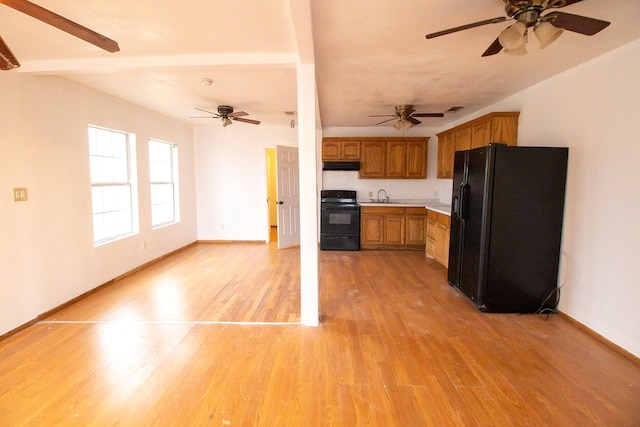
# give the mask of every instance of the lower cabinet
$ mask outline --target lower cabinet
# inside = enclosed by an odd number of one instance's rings
[[[450,216],[429,210],[427,212],[427,221],[426,244],[425,252],[427,258],[432,258],[448,269],[449,242],[450,238]]]
[[[396,207],[362,206],[361,211],[361,249],[421,249],[425,247],[426,212],[425,208],[411,207]]]

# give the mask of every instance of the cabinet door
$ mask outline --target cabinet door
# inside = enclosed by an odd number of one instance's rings
[[[465,127],[455,130],[454,134],[455,142],[455,151],[460,151],[467,150],[471,148],[471,127],[466,125]]]
[[[384,244],[384,215],[378,214],[361,214],[361,246],[365,246],[369,245],[380,246]]]
[[[438,165],[437,178],[442,179],[451,179],[453,176],[453,164],[455,148],[454,143],[454,136],[452,132],[441,134],[438,141]]]
[[[323,161],[340,160],[341,158],[341,145],[340,141],[333,140],[329,141],[323,140],[322,143],[322,157]]]
[[[390,214],[385,216],[385,224],[384,233],[385,237],[384,241],[385,245],[390,246],[403,246],[405,239],[405,215]]]
[[[435,254],[435,239],[436,235],[437,213],[433,211],[427,211],[426,232],[426,243],[425,241],[426,249],[426,258],[434,258]]]
[[[446,267],[448,267],[449,238],[449,222],[450,218],[447,216],[442,214],[438,214],[435,232],[436,236],[435,241],[435,245],[434,258],[441,264]]]
[[[391,178],[404,178],[406,175],[406,141],[387,141],[386,164],[386,177]]]
[[[491,142],[501,142],[511,146],[517,146],[518,118],[518,114],[511,114],[513,115],[499,116],[492,117]]]
[[[477,148],[489,145],[491,141],[491,120],[488,120],[476,123],[472,126],[472,135],[471,148]]]
[[[341,160],[360,160],[360,141],[354,141],[348,140],[346,141],[341,141]]]
[[[416,246],[421,247],[425,246],[426,228],[426,215],[418,215],[408,214],[406,217],[406,225],[405,244],[408,246]]]
[[[408,141],[406,145],[406,177],[419,179],[422,178],[426,178],[427,174],[427,143],[423,141]]]
[[[385,167],[386,145],[386,141],[361,141],[361,165],[359,175],[362,178],[384,178],[385,174]]]

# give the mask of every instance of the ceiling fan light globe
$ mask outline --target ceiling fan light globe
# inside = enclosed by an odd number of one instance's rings
[[[527,28],[525,24],[521,22],[518,22],[508,27],[501,32],[498,38],[499,43],[501,44],[503,48],[513,50],[520,48],[520,46],[524,45],[525,39],[524,35]]]
[[[527,54],[526,46],[523,42],[518,48],[512,49],[503,49],[504,53],[509,55],[516,56],[523,56]]]
[[[551,44],[562,34],[564,30],[560,28],[554,26],[548,22],[542,22],[534,28],[534,32],[540,43],[540,49],[543,49]]]
[[[399,130],[407,130],[413,127],[414,125],[410,122],[403,118],[399,120],[392,126],[396,129]]]

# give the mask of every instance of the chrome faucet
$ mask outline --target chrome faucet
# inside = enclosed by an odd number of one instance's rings
[[[377,199],[379,202],[381,201],[380,196],[380,192],[383,192],[387,203],[391,200],[384,189],[379,189],[377,195]]]

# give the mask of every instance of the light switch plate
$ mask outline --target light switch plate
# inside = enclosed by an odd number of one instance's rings
[[[27,188],[15,188],[13,189],[14,193],[14,200],[15,202],[26,201],[28,200],[27,193]]]

